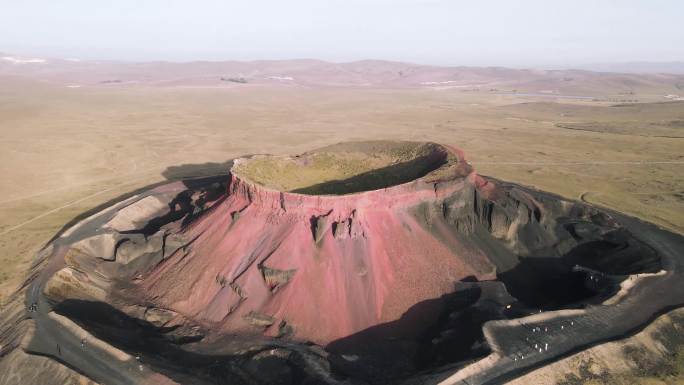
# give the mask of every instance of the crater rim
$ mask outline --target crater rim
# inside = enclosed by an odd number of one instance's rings
[[[233,178],[258,189],[296,196],[329,197],[339,197],[357,195],[377,191],[403,190],[406,186],[424,183],[431,183],[465,177],[473,171],[464,158],[463,152],[453,147],[428,141],[385,141],[387,140],[342,142],[309,151],[296,155],[282,155],[260,154],[236,159],[230,171]]]

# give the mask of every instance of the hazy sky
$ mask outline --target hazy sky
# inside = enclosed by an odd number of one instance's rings
[[[563,65],[582,63],[633,61],[665,61],[684,60],[684,0],[471,0],[253,0],[231,1],[205,0],[0,0],[0,51],[25,55],[130,60],[192,60],[314,58],[343,61],[371,58],[451,65]]]

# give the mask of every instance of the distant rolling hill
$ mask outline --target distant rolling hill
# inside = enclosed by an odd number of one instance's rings
[[[335,63],[309,59],[242,61],[150,62],[86,61],[71,59],[49,59],[14,56],[0,53],[0,76],[21,76],[74,87],[85,86],[124,86],[129,85],[191,87],[242,87],[250,85],[261,85],[345,87],[455,89],[500,92],[531,92],[550,95],[559,94],[586,96],[611,95],[623,95],[627,98],[633,94],[640,93],[674,95],[684,94],[684,74],[659,74],[611,73],[582,70],[554,70],[514,69],[499,67],[445,67],[376,60]]]

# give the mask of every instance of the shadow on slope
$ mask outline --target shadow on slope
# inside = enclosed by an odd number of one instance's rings
[[[528,314],[527,310],[520,307],[499,282],[479,282],[468,279],[455,284],[455,291],[437,298],[423,301],[412,306],[397,320],[374,326],[344,338],[334,341],[326,346],[326,350],[333,353],[329,358],[333,373],[355,380],[372,384],[393,384],[425,371],[432,371],[446,365],[458,365],[486,356],[490,351],[483,336],[482,325],[489,320],[510,318]]]

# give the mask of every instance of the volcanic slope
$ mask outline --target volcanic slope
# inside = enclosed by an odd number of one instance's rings
[[[32,282],[26,299],[27,313],[36,327],[24,350],[53,357],[102,383],[153,382],[162,377],[180,383],[395,383],[401,381],[435,382],[482,357],[493,365],[466,366],[453,381],[470,378],[469,383],[486,383],[602,340],[614,338],[647,322],[654,313],[684,302],[677,286],[651,303],[652,313],[634,316],[631,292],[650,295],[649,287],[678,281],[682,238],[655,228],[648,230],[661,240],[657,246],[630,230],[633,220],[537,191],[481,177],[472,168],[458,149],[433,143],[376,141],[343,143],[291,157],[255,156],[236,160],[228,177],[176,182],[136,195],[88,218],[60,235],[45,251],[46,265]],[[573,325],[577,320],[574,339],[550,334],[551,350],[525,345],[526,324]],[[594,333],[593,316],[616,317],[621,320]]]

